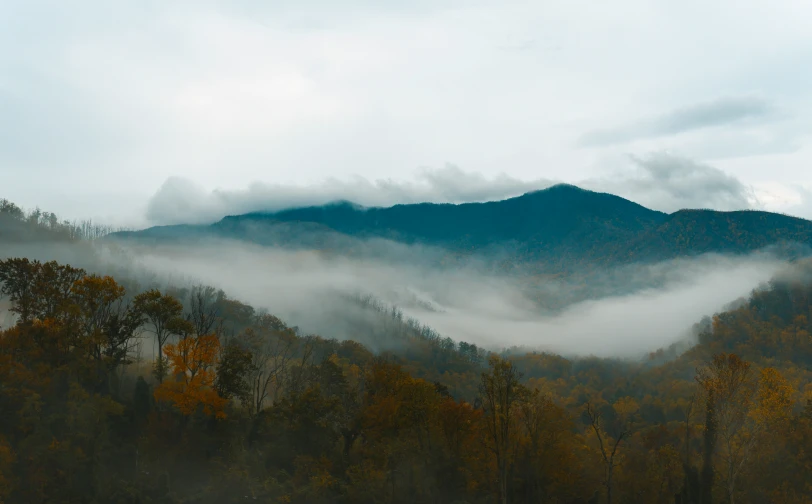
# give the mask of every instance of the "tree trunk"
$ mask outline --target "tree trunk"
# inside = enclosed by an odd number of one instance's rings
[[[712,491],[714,478],[713,457],[716,441],[716,431],[715,410],[713,397],[709,396],[707,400],[706,411],[706,427],[704,437],[703,464],[702,470],[700,504],[712,504]]]
[[[607,473],[607,480],[606,484],[607,490],[607,504],[612,504],[612,489],[613,469],[613,465],[611,461],[610,462]]]

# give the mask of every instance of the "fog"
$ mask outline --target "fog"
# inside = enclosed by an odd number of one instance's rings
[[[325,256],[319,252],[272,249],[242,243],[222,241],[192,247],[178,246],[137,247],[129,249],[142,267],[162,275],[177,275],[197,279],[225,290],[229,295],[260,308],[265,308],[305,332],[343,339],[355,339],[374,347],[386,346],[386,342],[369,340],[370,335],[358,333],[358,318],[366,316],[361,308],[348,301],[347,294],[371,295],[429,326],[444,336],[498,350],[515,345],[564,354],[627,357],[638,356],[683,339],[693,324],[717,311],[777,274],[783,263],[766,254],[735,258],[709,255],[644,266],[629,266],[590,277],[595,291],[635,291],[631,293],[572,303],[560,311],[544,310],[543,302],[530,298],[524,278],[493,275],[471,266],[450,271],[418,266],[415,261],[400,266],[389,262]],[[536,285],[548,295],[571,296],[577,286],[563,280]],[[421,253],[420,247],[412,247],[415,254]]]
[[[397,307],[403,314],[431,327],[442,336],[496,350],[517,346],[569,355],[635,357],[685,339],[692,325],[706,315],[711,315],[775,275],[785,263],[764,252],[741,258],[710,255],[653,264],[628,266],[577,277],[552,280],[527,277],[518,271],[509,275],[492,273],[475,259],[458,262],[452,267],[437,268],[438,249],[397,244],[383,240],[357,240],[358,249],[368,248],[374,253],[344,256],[311,250],[293,250],[234,241],[212,239],[186,244],[163,245],[116,242],[61,244],[0,244],[0,258],[19,256],[64,262],[96,272],[127,279],[131,288],[186,286],[202,282],[224,290],[229,297],[269,311],[304,333],[331,338],[357,340],[379,351],[403,344],[381,328],[381,314],[357,302],[358,296],[371,296],[387,307]],[[6,310],[0,304],[0,323],[8,325]]]

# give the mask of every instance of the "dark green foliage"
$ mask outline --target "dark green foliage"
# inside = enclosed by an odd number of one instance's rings
[[[133,399],[133,407],[136,419],[140,421],[145,421],[152,408],[152,396],[150,387],[144,379],[143,377],[139,376],[136,381]]]
[[[223,348],[216,372],[215,389],[220,397],[228,399],[235,399],[242,403],[250,402],[251,392],[251,386],[246,378],[252,369],[252,355],[250,351],[243,348],[238,342],[231,340]]]
[[[168,240],[197,240],[215,236],[235,238],[267,245],[287,246],[336,251],[345,254],[388,254],[393,252],[373,252],[374,247],[365,244],[361,253],[356,238],[384,238],[403,243],[435,246],[451,254],[437,261],[453,261],[453,257],[474,256],[491,260],[494,267],[503,267],[507,262],[542,273],[587,272],[595,268],[645,262],[653,262],[708,253],[743,254],[771,247],[788,258],[807,254],[812,242],[812,222],[778,214],[754,211],[722,212],[707,210],[683,210],[670,214],[654,211],[614,195],[583,190],[569,185],[559,185],[504,201],[460,204],[412,204],[381,208],[364,208],[347,202],[268,213],[255,213],[228,217],[210,226],[164,226],[137,232],[114,233],[115,239],[136,239],[147,243]]]

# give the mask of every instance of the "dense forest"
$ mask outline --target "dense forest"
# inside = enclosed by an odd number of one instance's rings
[[[693,346],[665,348],[640,361],[565,357],[510,348],[496,353],[443,337],[369,298],[355,300],[380,313],[402,341],[398,347],[377,351],[352,340],[336,341],[303,332],[209,285],[142,287],[134,278],[105,276],[63,263],[12,257],[0,261],[0,292],[11,322],[0,332],[0,503],[228,503],[232,502],[343,503],[811,503],[812,494],[812,263],[801,260],[732,308],[696,323]],[[48,228],[48,223],[29,222],[29,228]]]

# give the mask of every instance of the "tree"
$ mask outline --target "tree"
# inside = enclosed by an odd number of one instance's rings
[[[508,496],[509,474],[515,453],[515,416],[519,402],[527,391],[519,382],[521,375],[510,361],[494,355],[489,358],[490,372],[482,373],[479,389],[479,397],[485,412],[485,418],[490,448],[496,457],[499,501],[503,504],[507,504]]]
[[[762,437],[767,430],[789,416],[793,403],[792,399],[793,389],[777,370],[770,368],[762,369],[757,375],[753,370],[751,364],[734,354],[715,354],[709,363],[697,371],[697,379],[707,397],[712,425],[721,442],[717,448],[722,464],[726,496],[730,504],[734,504],[739,476]]]
[[[13,469],[15,458],[12,448],[3,436],[0,436],[0,502],[4,502],[11,494],[14,487],[14,482]]]
[[[106,276],[88,275],[75,282],[72,289],[74,300],[79,309],[79,322],[84,336],[84,344],[90,356],[96,364],[98,373],[110,373],[123,364],[129,363],[129,357],[139,330],[144,320],[143,315],[123,302],[125,291],[112,277]]]
[[[192,288],[190,294],[190,310],[186,315],[186,319],[193,327],[194,334],[199,335],[209,334],[221,331],[215,331],[217,325],[220,320],[220,308],[216,288],[209,286],[198,285]]]
[[[167,374],[168,364],[164,357],[164,346],[172,335],[188,334],[191,330],[191,324],[181,317],[183,307],[180,301],[169,295],[164,295],[155,288],[137,295],[134,300],[134,308],[136,312],[143,315],[150,324],[158,346],[158,354],[155,366],[155,376],[161,384]]]
[[[136,382],[133,394],[133,405],[135,416],[139,421],[144,421],[152,408],[149,386],[142,376],[139,376]]]
[[[684,448],[685,450],[683,465],[684,480],[681,492],[683,502],[687,499],[692,499],[697,496],[697,490],[696,485],[693,485],[692,477],[695,473],[691,455],[691,435],[692,427],[691,420],[696,409],[696,403],[699,396],[695,388],[694,391],[684,405],[683,410],[685,430]]]
[[[74,315],[70,309],[74,302],[73,295],[73,286],[87,274],[83,269],[75,268],[68,265],[60,265],[55,260],[41,264],[35,261],[35,267],[37,275],[34,285],[35,302],[33,316],[41,320],[50,319],[66,320]]]
[[[253,356],[250,350],[246,349],[235,340],[231,339],[223,346],[216,370],[215,390],[220,397],[228,400],[235,398],[245,405],[251,403],[251,384],[249,378],[253,369]]]
[[[632,434],[634,417],[639,407],[631,397],[624,397],[617,400],[612,407],[615,419],[611,422],[606,422],[603,414],[594,407],[591,403],[587,402],[585,409],[587,417],[599,443],[600,452],[604,463],[604,478],[603,483],[606,489],[606,504],[611,504],[612,498],[614,471],[618,464],[618,448],[623,440],[627,438]]]
[[[284,326],[278,318],[267,315],[260,318],[255,327],[246,329],[241,336],[251,354],[252,360],[250,367],[249,376],[251,391],[251,409],[254,414],[259,414],[269,397],[273,399],[282,385],[284,376],[300,343],[292,330]]]
[[[0,262],[0,294],[7,296],[12,304],[11,311],[19,316],[22,323],[29,323],[36,319],[44,320],[48,318],[64,317],[68,315],[67,305],[70,304],[73,284],[85,275],[85,271],[68,265],[60,265],[54,261],[43,263],[36,261],[30,261],[26,258],[12,258]]]
[[[203,335],[195,338],[191,337],[180,340],[177,344],[167,344],[165,350],[172,370],[173,380],[164,382],[157,386],[154,393],[156,401],[169,401],[185,416],[190,416],[202,407],[204,414],[221,418],[226,416],[224,409],[227,401],[218,395],[214,387],[216,376],[214,371],[219,350],[219,339],[214,335]]]
[[[33,317],[35,299],[35,286],[37,279],[38,262],[32,262],[25,258],[12,258],[0,262],[0,294],[8,297],[12,305],[11,312],[18,314],[22,323],[30,322]]]
[[[573,486],[566,476],[574,472],[572,465],[572,447],[568,442],[572,440],[572,421],[570,415],[548,395],[536,389],[528,392],[519,405],[518,417],[522,435],[518,467],[523,486],[523,492],[526,502],[542,502]]]
[[[4,198],[0,200],[0,214],[4,215],[16,220],[20,220],[24,219],[25,213],[22,209],[12,202]]]
[[[703,436],[703,451],[702,468],[700,484],[700,504],[712,504],[713,498],[713,487],[715,482],[714,455],[716,449],[717,437],[717,425],[715,413],[715,400],[713,394],[706,394],[705,403],[705,426]]]

